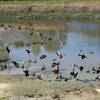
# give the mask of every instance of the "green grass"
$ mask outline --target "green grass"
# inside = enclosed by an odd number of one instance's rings
[[[23,20],[21,19],[26,20],[37,20],[38,22],[38,20],[42,21],[40,20],[44,21],[42,20],[47,21],[49,21],[62,20],[60,21],[65,20],[88,20],[92,21],[90,20],[100,21],[100,13],[91,13],[87,12],[77,13],[70,13],[66,12],[68,13],[62,12],[51,12],[45,13],[38,12],[34,13],[0,13],[0,19],[4,19],[2,20],[7,19],[16,19]]]
[[[19,0],[13,1],[5,1],[1,0],[0,2],[1,6],[3,4],[25,4],[38,3],[52,3],[50,4],[55,3],[53,4],[60,3],[64,3],[77,2],[94,2],[98,1],[96,2],[100,1],[100,0],[26,0],[28,1],[24,0],[18,1]]]
[[[0,62],[6,62],[7,60],[8,62],[8,54],[4,47],[1,45],[0,46]],[[0,64],[1,65],[3,64],[0,63]]]
[[[17,96],[36,95],[40,94],[43,95],[49,95],[51,96],[55,94],[55,93],[59,93],[59,91],[64,91],[68,92],[68,91],[72,92],[70,91],[75,91],[79,90],[81,91],[85,90],[88,91],[92,91],[93,88],[94,90],[93,86],[92,86],[88,84],[79,84],[75,82],[47,82],[46,80],[46,82],[34,80],[32,81],[33,80],[29,81],[29,79],[26,83],[26,81],[16,83],[13,85],[12,86],[11,90],[9,91],[11,91],[13,95]]]

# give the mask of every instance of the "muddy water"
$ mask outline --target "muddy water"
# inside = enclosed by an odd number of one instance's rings
[[[22,68],[16,68],[11,62],[11,61],[15,61],[19,63],[21,67],[23,64],[30,72],[31,76],[33,72],[41,73],[44,78],[48,79],[52,77],[52,73],[50,72],[54,69],[50,67],[54,61],[53,62],[54,58],[56,62],[60,61],[60,72],[66,77],[70,77],[69,74],[72,70],[73,68],[72,64],[76,64],[81,65],[85,67],[83,71],[81,73],[78,68],[75,68],[75,72],[79,72],[77,79],[86,80],[91,82],[95,82],[94,78],[98,75],[97,74],[93,74],[91,69],[93,66],[98,67],[100,66],[100,24],[96,23],[70,23],[64,22],[66,23],[38,23],[33,24],[35,23],[29,24],[31,23],[21,24],[16,24],[18,23],[13,24],[11,23],[7,24],[3,23],[4,25],[5,26],[0,28],[0,40],[2,43],[0,44],[4,46],[4,49],[7,45],[8,46],[11,52],[10,53],[9,52],[7,66],[8,64],[8,69],[4,70],[5,71],[0,71],[0,74],[19,74],[24,75],[23,70]],[[83,61],[78,55],[81,51],[82,54],[85,54],[87,58],[86,57]],[[56,51],[64,55],[62,59],[58,58],[60,57],[56,55]],[[46,55],[48,56],[44,59],[40,59],[41,54],[42,55]],[[42,71],[41,70],[42,66],[46,65],[46,70]],[[28,54],[26,51],[26,49],[30,51],[32,53]],[[9,24],[13,26],[12,28],[8,28]],[[90,72],[91,73],[86,73],[86,72],[89,68]],[[41,44],[38,43],[42,41],[42,42],[45,41],[45,43]],[[39,36],[42,32],[43,37]],[[18,26],[21,26],[21,29],[18,29]],[[4,28],[5,27],[7,27],[6,31]],[[30,59],[32,62],[29,62]],[[35,60],[36,62],[35,64],[34,62]]]

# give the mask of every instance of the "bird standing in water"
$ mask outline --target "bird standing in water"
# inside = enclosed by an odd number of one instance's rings
[[[32,53],[28,50],[25,51],[29,54]]]
[[[9,47],[6,47],[7,52],[10,53],[10,51]]]
[[[73,67],[73,71],[69,73],[72,78],[76,78],[78,74],[78,72],[75,73],[75,71]]]
[[[10,62],[12,63],[17,67],[15,68],[19,68],[19,63],[18,63],[15,61]]]
[[[77,55],[81,57],[81,60],[86,59],[84,58],[88,58],[83,54],[82,54]]]
[[[56,53],[60,58],[61,59],[62,59],[64,55],[59,53],[60,52],[56,52]]]
[[[56,67],[58,68],[50,72],[54,72],[54,74],[59,74],[60,70],[59,71],[59,66]]]
[[[40,59],[44,59],[48,56],[46,55],[42,55],[41,54]]]
[[[26,77],[30,76],[29,75],[29,70],[25,69],[27,70],[23,70],[23,72],[24,72]]]

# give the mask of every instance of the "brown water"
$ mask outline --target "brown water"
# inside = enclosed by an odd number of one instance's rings
[[[6,28],[8,24],[9,24],[15,27],[11,31],[11,28],[6,29],[8,30],[3,30],[2,26],[0,29],[0,39],[3,43],[3,45],[4,47],[9,46],[9,47],[11,51],[8,56],[9,60],[8,62],[10,63],[8,69],[4,71],[0,71],[0,74],[19,74],[23,75],[23,69],[19,68],[17,68],[12,64],[9,62],[14,61],[15,61],[19,63],[21,66],[24,62],[24,65],[30,72],[31,75],[34,72],[41,73],[43,74],[41,75],[47,79],[51,79],[52,76],[51,73],[52,68],[51,67],[53,61],[54,63],[53,59],[56,59],[57,63],[59,61],[61,62],[60,67],[60,72],[66,77],[70,77],[69,74],[69,72],[71,72],[73,68],[72,65],[73,64],[83,65],[85,67],[83,71],[81,73],[78,68],[75,68],[76,73],[78,71],[79,73],[77,77],[77,79],[86,80],[90,82],[95,82],[94,80],[97,75],[98,74],[87,73],[85,72],[89,69],[92,70],[90,69],[94,66],[99,67],[100,65],[100,24],[98,23],[70,23],[64,22],[66,23],[27,23],[23,24],[15,23],[4,23]],[[42,32],[43,36],[53,39],[51,40],[45,40],[46,42],[46,44],[39,44],[33,45],[33,40],[34,42],[38,42],[42,41],[42,37],[40,37],[40,32]],[[81,60],[81,59],[78,55],[80,52],[81,49],[82,51],[81,53],[86,55],[87,57],[87,59]],[[64,54],[64,56],[61,60],[56,54],[56,52],[58,52],[62,54]],[[40,60],[40,56],[43,55],[47,55],[46,59]],[[45,69],[42,73],[41,67],[44,65],[46,65],[46,71]],[[27,62],[31,59],[33,61],[37,60],[37,63],[33,63],[32,61],[31,63]],[[30,56],[25,50],[27,49],[31,51]],[[23,29],[18,29],[16,28],[20,25],[22,28]],[[34,31],[34,33],[33,35],[29,35],[30,32],[32,32]],[[30,30],[33,28],[34,30]],[[24,28],[27,27],[27,29]],[[19,43],[19,44],[16,43],[20,42]],[[63,43],[64,40],[64,45]]]

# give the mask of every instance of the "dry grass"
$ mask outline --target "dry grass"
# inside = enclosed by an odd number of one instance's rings
[[[28,4],[23,4],[23,7],[22,4],[17,4],[13,5],[11,4],[7,5],[9,4],[5,5],[1,5],[0,8],[0,12],[6,12],[4,13],[11,12],[22,12],[20,13],[24,12],[22,13],[33,12],[60,12],[58,11],[62,12],[60,11],[67,12],[100,12],[100,2],[88,2],[90,3],[86,2],[77,2],[73,3],[69,3],[63,4],[64,3],[58,4],[41,4],[43,3],[37,4],[30,4],[26,5]]]
[[[0,95],[0,100],[89,100],[87,99],[94,100],[99,100],[100,96],[100,93],[95,90],[99,90],[100,87],[89,84],[82,83],[78,83],[73,81],[66,82],[46,81],[39,80],[35,79],[30,79],[19,76],[1,76],[0,79],[1,79],[0,82],[0,90],[1,90],[3,94]],[[4,94],[5,92],[5,96]],[[5,80],[7,81],[4,81]]]
[[[100,9],[100,0],[95,0],[97,1],[91,0],[77,0],[79,1],[75,0],[69,0],[65,1],[67,0],[62,1],[58,0],[56,1],[54,0],[54,2],[52,1],[45,1],[43,2],[39,1],[35,2],[27,1],[29,2],[24,1],[18,2],[20,1],[14,2],[4,2],[6,3],[2,2],[0,4],[0,19],[7,19],[5,18],[14,19],[28,19],[41,20],[45,19],[46,20],[70,20],[68,19],[81,20],[85,19],[92,20],[100,20],[100,13],[99,15]]]

